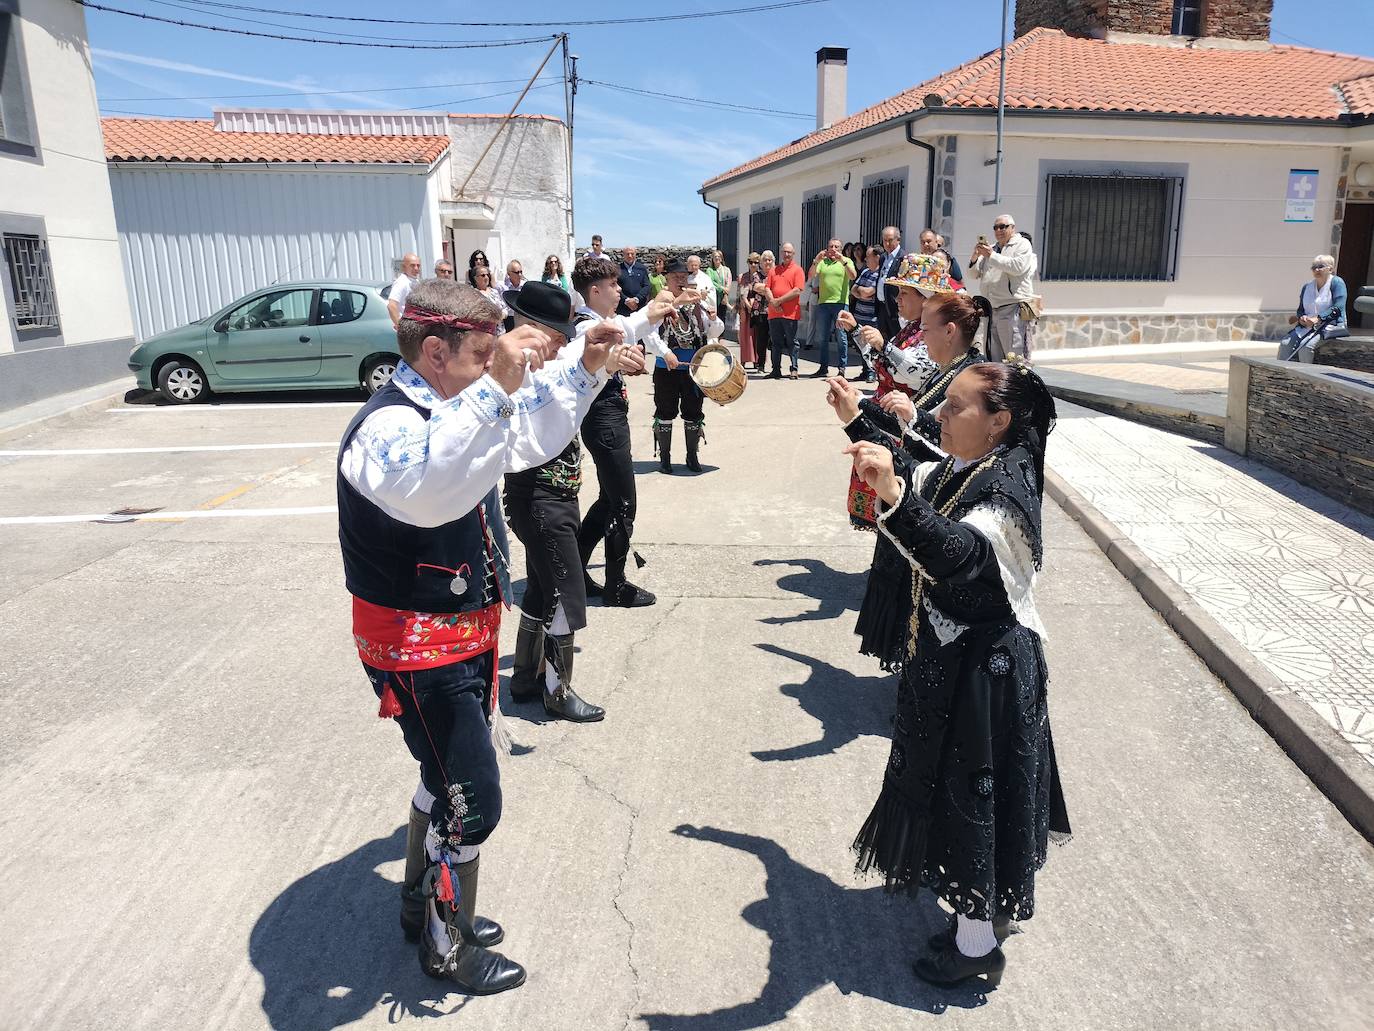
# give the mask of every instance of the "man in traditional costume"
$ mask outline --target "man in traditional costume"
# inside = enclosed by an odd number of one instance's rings
[[[596,465],[599,496],[585,513],[579,534],[579,548],[587,594],[600,595],[607,606],[640,607],[655,604],[655,596],[629,582],[625,576],[637,507],[637,499],[628,415],[629,399],[622,375],[612,376],[593,403],[581,427],[581,440]],[[638,343],[676,369],[678,361],[654,330],[671,308],[671,303],[656,299],[620,315],[624,279],[615,266],[606,260],[587,257],[578,261],[573,271],[573,285],[586,302],[574,316],[578,332],[607,318],[618,324],[628,343]],[[584,571],[598,542],[605,541],[605,587],[595,584]]]
[[[581,446],[575,434],[555,457],[543,464],[508,473],[503,497],[510,525],[525,547],[527,581],[510,689],[514,701],[541,699],[547,714],[580,723],[604,720],[605,708],[585,702],[572,687],[576,632],[586,626],[587,594],[578,537],[581,524],[578,497],[581,485]],[[566,292],[549,284],[531,283],[506,295],[506,304],[515,314],[517,325],[533,323],[547,328],[564,337],[577,337],[571,351],[575,352],[596,333],[612,332],[619,341],[624,335],[616,323],[590,323],[580,336],[572,321],[571,300]],[[613,353],[611,371],[643,371],[644,361],[640,350],[620,342]],[[642,320],[667,312],[667,303],[647,308]],[[596,397],[600,397],[608,381],[600,382]]]
[[[724,331],[723,325],[708,304],[713,298],[701,297],[696,291],[683,295],[689,283],[689,267],[679,259],[674,259],[665,266],[666,290],[680,302],[662,323],[659,334],[676,359],[677,367],[669,367],[667,357],[658,357],[653,375],[655,412],[654,427],[656,448],[662,473],[672,474],[671,453],[674,421],[680,412],[683,418],[688,469],[700,473],[699,448],[704,441],[704,394],[689,375],[690,364],[697,351],[710,340],[718,338]]]
[[[499,725],[497,655],[501,607],[509,604],[508,547],[495,487],[503,474],[543,463],[567,444],[602,384],[618,331],[608,326],[576,353],[553,361],[563,338],[536,326],[497,336],[501,311],[491,300],[469,287],[438,279],[415,284],[396,329],[401,359],[393,379],[362,407],[341,438],[337,479],[339,530],[347,588],[353,597],[353,632],[360,659],[381,703],[380,716],[396,718],[422,777],[411,806],[400,923],[407,937],[418,942],[423,972],[473,994],[492,994],[523,984],[526,971],[491,948],[505,937],[499,925],[476,915],[479,851],[501,818],[502,796],[491,727]]]

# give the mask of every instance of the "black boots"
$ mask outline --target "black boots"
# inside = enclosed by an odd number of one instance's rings
[[[571,687],[574,653],[574,633],[563,635],[546,635],[546,658],[558,674],[559,686],[554,693],[544,692],[543,703],[547,713],[574,722],[595,722],[604,719],[605,711],[602,707],[589,704],[579,697]]]
[[[705,442],[704,429],[704,420],[695,422],[684,421],[684,427],[686,443],[686,463],[689,470],[695,473],[699,473],[703,471],[698,458],[699,445]]]
[[[651,606],[657,601],[655,595],[622,579],[618,584],[608,585],[603,594],[603,604],[610,606],[631,608]]]
[[[428,927],[420,933],[419,956],[421,968],[427,976],[451,982],[462,992],[473,995],[490,995],[514,988],[524,983],[527,974],[523,967],[479,943],[474,924],[479,858],[457,866],[457,905],[439,900],[436,895],[441,878],[441,863],[430,866],[421,879],[421,892],[445,924],[447,942],[436,940]]]
[[[508,689],[512,699],[516,701],[531,701],[544,693],[544,674],[545,628],[542,622],[530,616],[521,614],[513,662],[513,670]]]
[[[401,925],[405,938],[411,942],[419,942],[426,918],[425,907],[426,900],[420,888],[421,880],[428,866],[424,845],[426,833],[430,823],[430,816],[411,805],[405,861],[405,881],[402,887]],[[475,908],[469,918],[478,944],[488,948],[500,943],[504,937],[504,930],[495,922],[475,914]],[[471,864],[472,895],[474,908],[478,859]]]
[[[973,981],[990,988],[995,988],[999,985],[1005,970],[1006,962],[1005,955],[1000,947],[994,948],[987,955],[979,957],[968,957],[959,952],[957,946],[952,945],[948,948],[917,959],[914,965],[914,971],[919,978],[937,987],[956,987]]]
[[[672,474],[671,456],[672,434],[672,420],[664,422],[656,419],[654,423],[655,445],[655,451],[659,458],[659,468],[662,473]]]

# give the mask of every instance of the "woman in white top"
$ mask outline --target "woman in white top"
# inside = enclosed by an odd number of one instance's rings
[[[1333,256],[1324,254],[1315,256],[1311,265],[1312,279],[1305,283],[1300,291],[1299,302],[1294,316],[1290,316],[1289,322],[1294,327],[1281,343],[1278,356],[1279,360],[1292,360],[1296,351],[1300,362],[1313,363],[1316,344],[1321,339],[1345,335],[1347,288],[1341,277],[1334,275],[1335,261]],[[1312,331],[1328,316],[1332,316],[1319,334]]]

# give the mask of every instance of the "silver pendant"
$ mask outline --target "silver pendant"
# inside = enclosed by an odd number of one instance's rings
[[[460,575],[451,580],[450,588],[453,594],[460,596],[466,592],[467,588],[467,580]]]

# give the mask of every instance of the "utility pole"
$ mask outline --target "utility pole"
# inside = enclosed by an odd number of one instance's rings
[[[575,99],[578,85],[577,72],[578,56],[569,52],[569,38],[565,32],[562,37],[565,86],[565,99],[567,134],[566,161],[569,196],[568,219],[568,244],[570,257],[576,257],[575,228],[575,200],[573,188],[574,178],[574,139]]]
[[[1003,151],[1006,83],[1008,0],[1002,0],[1002,7],[999,43],[1000,50],[999,87],[996,127],[996,157],[984,164],[995,164],[994,195],[992,200],[984,202],[984,206],[1001,204],[1000,184],[1003,164]]]

